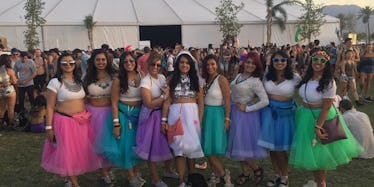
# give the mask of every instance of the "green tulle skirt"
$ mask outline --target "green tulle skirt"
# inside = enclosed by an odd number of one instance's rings
[[[296,127],[292,145],[290,154],[289,163],[299,168],[303,168],[309,170],[334,170],[337,166],[349,163],[353,158],[358,156],[363,149],[353,136],[347,127],[341,114],[339,112],[339,119],[348,138],[323,145],[318,140],[315,146],[311,145],[315,136],[315,121],[309,108],[299,107],[296,112],[296,116],[295,123]],[[336,116],[336,112],[335,108],[331,107],[327,117],[327,119],[331,119]],[[318,117],[322,109],[312,109],[314,115],[318,118]]]

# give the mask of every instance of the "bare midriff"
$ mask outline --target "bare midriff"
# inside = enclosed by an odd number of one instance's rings
[[[55,109],[56,111],[70,115],[72,115],[86,111],[85,110],[85,106],[84,99],[73,99],[75,100],[70,100],[61,102],[57,102],[56,108]]]
[[[87,98],[87,100],[88,104],[89,104],[95,107],[104,107],[111,106],[111,99],[109,98]]]
[[[268,98],[273,100],[280,101],[291,101],[292,99],[292,97],[283,96],[274,94],[268,94]]]

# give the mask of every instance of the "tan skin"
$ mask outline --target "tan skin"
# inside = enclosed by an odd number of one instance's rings
[[[357,92],[356,81],[350,80],[346,81],[341,81],[341,96],[343,96],[347,95],[348,90],[351,89],[353,95],[355,100],[359,100],[359,97]],[[342,60],[341,68],[341,72],[342,74],[346,74],[345,67],[346,64],[354,64],[356,63],[352,60],[354,53],[355,52],[347,52],[346,54],[346,58],[343,62]],[[358,73],[356,68],[354,68],[353,71],[354,71],[354,75],[353,75],[355,78]]]
[[[13,92],[4,97],[0,97],[0,116],[4,116],[6,110],[7,112],[8,110],[8,118],[11,123],[15,123],[14,122],[14,109],[16,102],[16,92]],[[9,74],[10,80],[10,84],[15,85],[17,82],[17,78],[13,69],[9,68],[6,69],[8,76]],[[4,109],[5,107],[5,110],[1,110]],[[13,125],[15,124],[11,124]]]
[[[373,73],[360,73],[360,83],[361,89],[366,98],[367,97],[368,97],[369,92],[371,83],[373,78]],[[369,44],[366,47],[366,51],[363,57],[373,57],[374,59],[373,45]]]
[[[228,80],[223,76],[219,76],[218,81],[219,85],[221,89],[224,100],[225,116],[224,126],[226,131],[229,130],[230,125],[231,121],[229,120],[230,118],[230,113],[231,109],[230,102],[230,89]],[[224,176],[225,173],[224,168],[218,156],[214,155],[210,155],[209,157],[208,155],[208,160],[212,168],[212,170],[216,175],[217,176]],[[207,83],[211,83],[216,75],[218,74],[217,69],[218,71],[218,66],[217,62],[213,59],[211,59],[207,61],[207,68],[208,76]]]
[[[162,114],[163,118],[168,116],[168,110],[170,106],[170,104],[175,103],[198,103],[199,113],[199,120],[202,121],[203,113],[204,102],[203,95],[203,88],[199,86],[199,91],[197,94],[197,98],[174,98],[170,97],[164,101]],[[176,159],[176,163],[177,171],[179,175],[179,182],[180,184],[184,182],[185,171],[186,169],[185,164],[187,159],[189,173],[193,173],[194,169],[194,160],[181,156],[177,156]],[[191,67],[190,66],[186,57],[181,57],[178,65],[181,75],[187,75]],[[167,122],[163,121],[162,123],[163,133],[166,133],[167,129]]]
[[[118,119],[119,117],[118,103],[120,102],[127,105],[131,106],[140,107],[140,106],[142,102],[140,101],[119,101],[120,97],[120,80],[117,78],[115,78],[112,83],[112,87],[111,92],[112,113],[113,119]],[[124,68],[127,72],[128,76],[128,80],[134,80],[135,84],[135,87],[139,87],[141,79],[139,75],[140,74],[135,71],[135,61],[130,55],[125,57],[125,61],[128,61],[124,65],[123,64]],[[113,128],[113,135],[116,139],[120,137],[120,123],[118,122],[113,122],[114,127],[115,126],[119,126]],[[139,166],[136,166],[132,168],[127,170],[129,179],[133,178],[139,170]]]
[[[159,107],[163,105],[164,100],[161,96],[156,98],[152,98],[152,95],[150,90],[145,88],[141,88],[141,93],[143,102],[148,108],[153,109],[157,107]],[[147,69],[150,76],[156,79],[158,78],[158,73],[161,67],[161,59],[159,59],[152,62],[149,64],[147,64]],[[156,162],[148,161],[147,162],[147,163],[151,173],[152,182],[155,183],[161,180],[160,179],[160,178],[157,171]],[[169,87],[165,87],[161,88],[163,94],[165,98],[169,98]],[[171,160],[165,162],[165,169],[169,172],[171,172]]]
[[[57,93],[54,92],[49,89],[47,89],[47,105],[46,122],[46,126],[52,126],[52,129],[50,129],[46,130],[46,138],[51,142],[53,142],[54,134],[52,120],[53,122],[53,114],[55,110],[58,111],[65,113],[69,115],[73,115],[77,113],[80,113],[85,111],[85,106],[84,99],[75,99],[66,101],[58,102],[57,99]],[[66,66],[61,66],[61,70],[63,71],[63,77],[68,80],[72,81],[74,80],[73,75],[73,71],[75,67],[75,65],[70,65]],[[78,180],[77,176],[69,176],[69,178],[72,183],[74,187],[79,185],[78,184]],[[70,62],[75,60],[70,56],[67,56],[62,59],[62,61]]]
[[[316,125],[318,128],[314,128],[316,129],[315,130],[316,138],[321,139],[325,139],[329,136],[328,135],[322,132],[319,128],[321,128],[323,128],[323,125],[326,120],[328,114],[333,102],[333,99],[323,99],[322,101],[321,112],[319,116]],[[312,63],[313,73],[312,80],[318,80],[322,77],[323,69],[325,68],[326,64],[317,61],[313,61]],[[315,170],[317,171],[313,171],[314,179],[318,186],[319,187],[324,187],[325,184],[321,184],[321,181],[325,181],[326,179],[327,171],[325,170]],[[321,58],[325,58],[322,56],[318,56],[317,54],[317,57]]]

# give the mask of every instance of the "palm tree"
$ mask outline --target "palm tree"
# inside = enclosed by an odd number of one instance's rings
[[[266,0],[267,13],[266,17],[267,27],[267,44],[270,44],[272,30],[271,26],[272,27],[273,20],[274,18],[282,30],[280,31],[284,31],[285,30],[285,26],[287,19],[287,14],[286,10],[281,6],[285,5],[289,5],[297,3],[299,3],[298,1],[292,0],[283,0],[283,1],[279,3],[274,5],[274,1],[276,0]],[[280,16],[277,15],[277,13],[280,13]]]
[[[358,19],[361,19],[362,17],[362,21],[364,24],[367,23],[367,42],[370,43],[370,16],[373,15],[374,15],[374,9],[368,6],[367,6],[363,8],[361,8],[360,13],[358,17]]]
[[[93,27],[95,26],[96,22],[93,21],[93,16],[91,15],[87,15],[83,21],[85,26],[87,29],[88,33],[88,37],[91,49],[92,48],[94,48],[93,43]]]

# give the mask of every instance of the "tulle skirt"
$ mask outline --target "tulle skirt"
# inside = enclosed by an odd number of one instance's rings
[[[169,130],[172,125],[175,125],[176,121],[178,120],[179,116],[183,127],[183,135],[174,136],[173,142],[170,143],[170,146],[173,151],[175,156],[184,156],[190,158],[199,158],[204,156],[201,146],[200,141],[201,130],[198,112],[198,107],[196,103],[185,103],[181,104],[173,104],[170,106],[168,118]]]
[[[295,115],[296,105],[294,101],[278,101],[269,99],[269,105],[261,110],[261,123],[262,123],[259,141],[258,140],[258,145],[274,151],[286,151],[290,150],[294,133],[294,120]]]
[[[223,106],[213,106],[205,105],[204,108],[203,123],[201,142],[204,153],[206,156],[213,155],[225,155],[227,149],[228,133],[224,127],[224,121],[225,115]]]
[[[303,107],[299,107],[296,112],[296,117],[295,121],[296,127],[289,159],[289,163],[295,166],[309,170],[334,170],[337,166],[349,163],[352,159],[361,153],[363,149],[352,135],[346,125],[344,120],[339,113],[339,119],[348,138],[323,145],[318,140],[316,145],[312,146],[313,139],[315,138],[315,120],[311,112],[312,111],[317,118],[322,109],[311,109]],[[327,116],[327,120],[334,118],[336,115],[336,111],[334,107],[331,107]]]
[[[74,115],[78,118],[64,116],[58,113],[54,113],[53,118],[53,129],[55,136],[56,142],[50,142],[49,140],[45,140],[42,156],[41,166],[49,172],[59,174],[62,176],[76,176],[91,171],[93,171],[101,167],[101,159],[94,151],[93,147],[94,139],[94,135],[90,126],[90,121],[84,118],[90,113],[82,113]],[[81,119],[80,116],[84,116]]]
[[[143,160],[152,161],[156,162],[169,160],[169,159],[173,158],[167,139],[166,135],[161,132],[161,109],[149,109],[143,104],[139,116],[139,124],[136,136],[136,145],[134,148],[135,153]]]
[[[135,145],[136,134],[138,127],[138,120],[140,109],[139,107],[130,106],[120,103],[118,105],[119,112],[118,115],[121,126],[120,131],[120,138],[118,139],[113,136],[112,116],[107,116],[106,120],[111,123],[110,125],[106,125],[102,133],[98,138],[97,144],[96,151],[103,155],[116,165],[114,166],[122,167],[126,169],[130,169],[142,162],[132,149]]]
[[[255,159],[259,159],[267,156],[266,150],[260,146],[256,145],[259,138],[261,122],[260,117],[260,110],[250,112],[246,112],[240,111],[235,105],[231,105],[231,122],[229,134],[228,147],[226,154],[226,156],[232,160],[239,161],[251,160]]]

